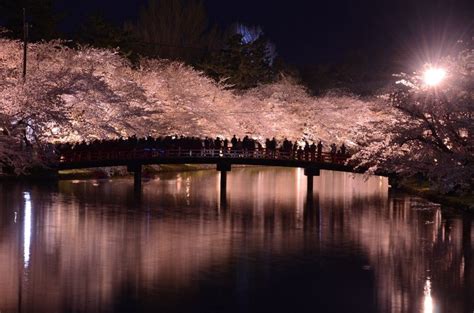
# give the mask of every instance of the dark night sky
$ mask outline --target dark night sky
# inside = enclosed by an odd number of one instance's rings
[[[388,54],[407,53],[422,55],[434,51],[444,53],[459,38],[468,33],[473,36],[474,14],[474,0],[400,0],[396,1],[372,0],[363,1],[359,0],[305,1],[296,0],[288,1],[254,0],[204,0],[211,22],[225,26],[237,21],[252,25],[260,25],[275,44],[279,53],[286,61],[299,64],[312,63],[341,58],[349,51],[358,49],[371,57]],[[84,0],[78,1],[60,0],[71,14],[67,19],[71,23],[76,23],[91,11],[103,11],[108,18],[118,23],[136,18],[139,7],[145,4],[148,0]]]

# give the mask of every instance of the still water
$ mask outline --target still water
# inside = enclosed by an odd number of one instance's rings
[[[144,183],[142,193],[135,193],[132,180],[67,181],[51,186],[0,183],[0,312],[36,312],[40,313],[69,312],[372,312],[472,313],[474,309],[474,275],[472,269],[473,222],[470,216],[445,211],[438,206],[407,195],[390,193],[386,179],[375,177],[365,180],[363,176],[323,171],[316,180],[313,200],[307,201],[305,176],[301,170],[246,168],[229,172],[227,201],[222,204],[219,195],[219,174],[214,171],[167,173]]]

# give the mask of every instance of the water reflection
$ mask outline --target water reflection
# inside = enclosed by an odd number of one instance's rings
[[[444,214],[439,207],[404,195],[389,195],[387,181],[376,176],[367,181],[362,177],[324,171],[315,181],[313,198],[306,197],[306,182],[303,173],[297,170],[245,168],[229,172],[226,205],[222,205],[219,193],[219,174],[212,171],[166,174],[144,183],[139,202],[131,180],[84,182],[61,182],[58,187],[44,188],[38,186],[0,185],[0,312],[18,312],[20,305],[24,312],[200,312],[388,312],[465,312],[474,309],[472,297],[472,222],[469,217]],[[22,285],[23,266],[28,269],[28,281]]]
[[[28,267],[29,263],[30,256],[31,234],[32,221],[31,204],[31,200],[30,193],[25,191],[23,195],[25,203],[24,208],[24,224],[23,243],[23,247],[24,247],[23,251],[24,265],[25,269]]]
[[[431,294],[431,282],[429,277],[428,277],[425,284],[424,291],[424,292],[423,313],[432,313],[434,312],[433,307],[433,300]]]

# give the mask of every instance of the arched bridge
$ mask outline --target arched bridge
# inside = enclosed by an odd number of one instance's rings
[[[110,149],[92,146],[79,149],[59,149],[59,162],[55,167],[59,170],[121,166],[126,166],[129,172],[134,172],[134,181],[136,188],[141,185],[142,165],[161,164],[216,164],[217,170],[221,172],[221,194],[226,191],[227,172],[231,171],[232,165],[248,165],[304,168],[308,181],[308,194],[313,193],[313,176],[319,176],[320,170],[326,170],[350,172],[355,172],[354,167],[347,165],[346,161],[350,158],[349,154],[323,152],[309,149],[288,150],[259,148],[255,149],[234,149],[230,148],[208,149],[204,148],[198,149],[170,148],[166,149],[160,148],[144,148],[136,147],[125,149]]]

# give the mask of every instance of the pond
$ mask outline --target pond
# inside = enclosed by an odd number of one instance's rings
[[[0,312],[271,312],[425,312],[470,312],[474,310],[472,258],[473,226],[472,216],[447,210],[419,198],[391,191],[385,178],[324,171],[315,179],[313,198],[306,198],[306,180],[302,170],[246,167],[233,169],[228,175],[227,201],[223,202],[219,195],[219,173],[213,170],[162,174],[143,183],[142,192],[135,192],[132,179],[73,181],[62,181],[58,183],[31,184],[6,182],[0,183]]]

